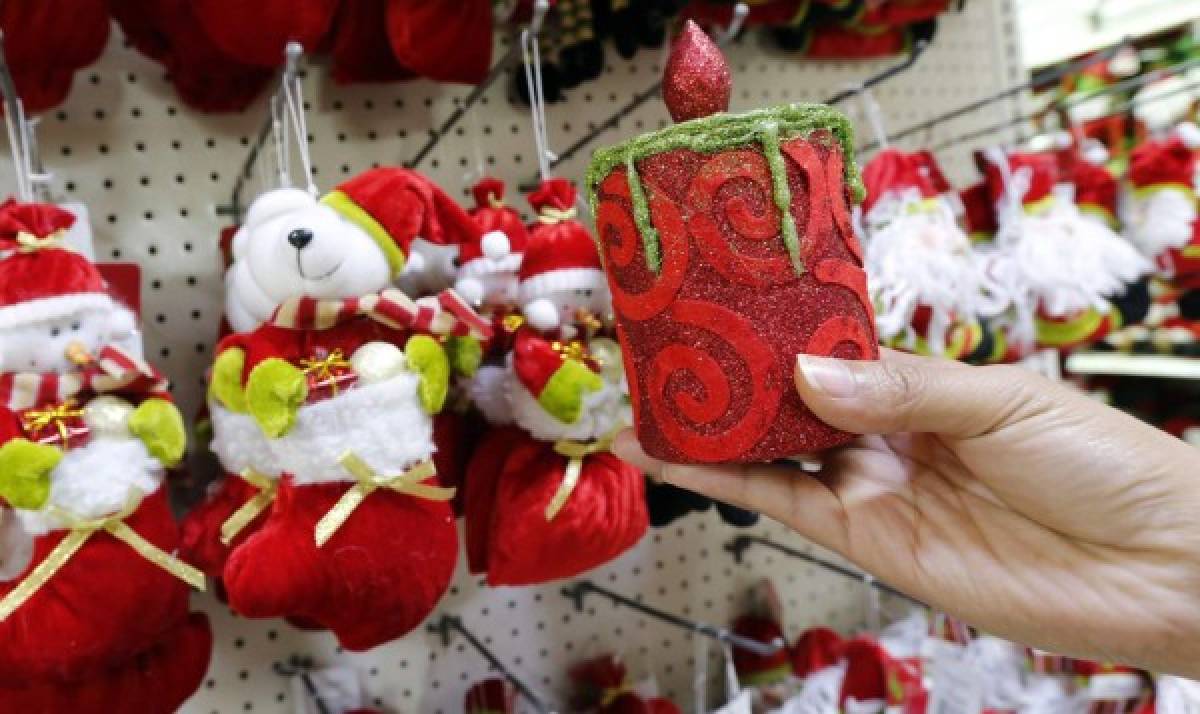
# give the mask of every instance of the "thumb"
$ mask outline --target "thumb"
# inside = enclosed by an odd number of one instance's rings
[[[970,367],[953,361],[882,350],[879,361],[861,361],[798,355],[795,384],[802,399],[818,418],[835,427],[858,434],[883,434],[897,432],[937,433],[956,438],[969,438],[990,432],[1031,415],[1060,387],[1027,370],[1009,366]]]

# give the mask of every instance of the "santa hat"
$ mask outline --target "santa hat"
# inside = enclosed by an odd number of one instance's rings
[[[733,663],[740,680],[748,686],[758,686],[772,684],[782,680],[790,674],[789,654],[786,648],[781,648],[768,655],[760,654],[735,646],[733,650]],[[773,617],[753,614],[747,614],[738,617],[733,624],[733,632],[766,645],[784,640],[782,627]]]
[[[479,239],[463,243],[460,250],[460,262],[459,277],[471,277],[503,271],[517,271],[528,240],[528,231],[521,219],[519,213],[504,203],[503,199],[505,187],[501,180],[486,176],[471,189],[477,205],[470,213],[480,231]]]
[[[575,220],[575,189],[567,179],[556,178],[545,180],[539,188],[528,196],[530,203],[539,214],[538,223],[532,226],[527,247],[519,274],[519,293],[522,304],[554,291],[589,287],[595,282],[595,271],[603,271],[596,244],[584,226]]]
[[[509,714],[513,709],[513,693],[511,688],[504,679],[497,678],[490,678],[475,684],[467,691],[464,708],[465,714]]]
[[[393,276],[400,275],[413,241],[418,237],[437,245],[458,245],[480,240],[479,228],[467,213],[447,194],[429,179],[417,172],[397,167],[381,167],[368,170],[345,182],[322,198],[322,202],[364,230],[379,246],[387,258]]]
[[[868,216],[880,201],[892,197],[932,198],[948,190],[949,186],[933,158],[928,152],[908,154],[895,149],[886,149],[875,156],[863,169],[862,178],[867,192],[862,208]]]
[[[839,634],[831,629],[823,627],[814,627],[805,632],[790,649],[790,656],[793,673],[798,677],[804,678],[817,671],[836,665],[841,658],[844,645],[843,640]]]
[[[97,268],[83,256],[58,246],[65,232],[74,223],[75,217],[71,213],[50,204],[18,203],[10,199],[0,206],[0,249],[13,252],[0,261],[0,329],[70,315],[89,308],[110,309],[114,303]]]
[[[843,652],[846,663],[846,671],[839,699],[843,711],[849,714],[864,714],[868,712],[883,712],[889,701],[889,657],[884,649],[875,641],[861,637],[845,643]]]
[[[1075,163],[1072,172],[1072,182],[1075,188],[1075,200],[1081,211],[1099,216],[1108,225],[1114,228],[1117,224],[1118,182],[1113,173],[1103,166],[1081,160]]]
[[[995,207],[990,199],[986,182],[982,181],[967,188],[961,190],[958,195],[963,207],[963,228],[974,241],[996,234],[998,228]]]
[[[1052,154],[1024,153],[1020,152],[1006,153],[996,148],[975,153],[976,162],[984,176],[989,196],[994,205],[1016,198],[1024,208],[1030,209],[1052,196],[1054,188],[1060,179],[1057,160]],[[1020,194],[1016,196],[1010,195],[1014,191]]]
[[[1177,186],[1182,190],[1191,191],[1196,163],[1196,157],[1192,150],[1182,138],[1175,136],[1165,140],[1145,142],[1131,153],[1128,177],[1135,190],[1158,186]]]

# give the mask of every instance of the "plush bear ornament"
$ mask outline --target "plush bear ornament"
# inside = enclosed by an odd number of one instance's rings
[[[159,646],[188,621],[187,585],[203,587],[203,576],[172,557],[179,535],[162,485],[166,470],[180,462],[186,444],[182,417],[170,401],[165,380],[141,358],[114,344],[133,333],[133,315],[108,296],[107,287],[93,264],[58,244],[75,217],[53,205],[7,203],[0,206],[0,431],[0,542],[7,546],[0,558],[0,711],[18,711],[5,703],[22,700],[17,690],[33,687],[72,689],[103,670],[119,668]],[[208,648],[177,666],[206,668]]]
[[[453,490],[436,486],[432,420],[445,403],[451,364],[439,338],[487,339],[491,327],[452,291],[417,302],[389,286],[400,272],[417,235],[436,241],[478,240],[478,227],[449,197],[422,175],[400,168],[378,168],[347,181],[319,201],[273,191],[251,209],[244,234],[236,240],[230,290],[236,302],[254,287],[269,298],[249,300],[256,310],[274,303],[263,324],[224,339],[218,346],[208,394],[214,434],[212,445],[232,481],[241,480],[253,487],[245,502],[221,488],[190,526],[189,550],[219,569],[232,609],[247,617],[292,617],[333,630],[346,649],[369,649],[406,633],[428,614],[450,582],[458,549],[450,504]]]

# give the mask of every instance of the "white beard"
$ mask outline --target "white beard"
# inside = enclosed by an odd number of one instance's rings
[[[1157,190],[1144,199],[1128,197],[1124,210],[1127,237],[1146,257],[1155,258],[1171,248],[1180,248],[1188,244],[1193,235],[1193,223],[1197,220],[1196,198],[1194,193],[1171,189]]]

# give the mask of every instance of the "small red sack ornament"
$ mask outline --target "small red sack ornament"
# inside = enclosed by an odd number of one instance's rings
[[[200,28],[218,50],[232,60],[249,65],[272,68],[281,66],[285,59],[284,49],[289,41],[298,42],[310,53],[316,50],[327,33],[341,0],[262,0],[252,3],[246,3],[239,0],[192,0],[193,12]]]
[[[343,84],[363,82],[386,82],[410,79],[416,75],[401,65],[393,54],[383,21],[387,0],[354,0],[341,3],[335,20],[330,50],[333,62],[330,74],[335,82]]]
[[[11,2],[0,4],[0,29],[4,33],[6,59],[11,69],[16,90],[27,112],[38,113],[58,105],[65,99],[72,83],[74,72],[96,61],[106,46],[109,34],[108,0],[46,0],[41,2]]]
[[[392,50],[399,63],[419,75],[436,81],[475,84],[479,83],[487,73],[491,63],[493,14],[491,3],[486,0],[388,0],[385,22]]]
[[[797,353],[875,360],[878,350],[860,249],[850,221],[849,204],[861,196],[846,118],[826,106],[790,105],[738,115],[720,114],[686,122],[595,153],[587,180],[617,320],[639,440],[651,456],[673,462],[746,462],[767,461],[844,444],[851,436],[821,422],[802,403],[791,384]]]

